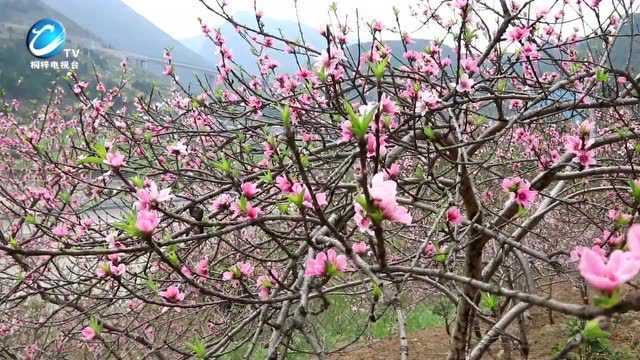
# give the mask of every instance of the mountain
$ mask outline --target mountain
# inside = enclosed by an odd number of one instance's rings
[[[171,49],[173,57],[176,62],[207,68],[211,68],[214,63],[210,60],[203,58],[186,47],[119,0],[102,0],[98,1],[76,0],[40,0],[46,5],[72,19],[89,33],[102,40],[107,46],[121,51],[133,53],[153,58],[162,58],[164,48]]]
[[[67,34],[66,48],[80,49],[82,54],[77,72],[81,79],[91,79],[95,76],[94,69],[98,71],[107,87],[116,85],[121,75],[119,63],[124,56],[122,52],[108,48],[106,43],[77,23],[73,19],[37,0],[0,0],[0,98],[4,94],[10,98],[18,98],[25,104],[41,101],[48,96],[48,91],[55,84],[66,88],[68,82],[64,78],[67,70],[60,69],[32,70],[29,64],[36,59],[29,53],[25,45],[25,40],[28,29],[38,20],[44,18],[55,18],[64,24]],[[169,81],[158,70],[150,73],[145,68],[131,64],[128,74],[132,93],[148,92],[154,82],[163,87]],[[53,61],[65,60],[63,55],[58,55]]]
[[[227,47],[231,49],[235,61],[249,72],[254,73],[258,72],[258,66],[251,47],[237,32],[234,27],[229,24],[224,24],[220,30],[225,39]],[[300,32],[297,22],[270,18],[263,18],[266,32],[278,35],[288,39],[300,39]],[[201,56],[212,60],[217,63],[220,57],[215,53],[215,47],[213,43],[203,35],[200,35],[180,40],[182,43]],[[266,53],[281,65],[279,71],[288,72],[292,72],[298,69],[292,55],[271,49],[267,49]],[[307,44],[315,48],[323,48],[325,40],[320,34],[318,30],[303,24],[301,27],[303,35]],[[255,27],[255,16],[248,12],[239,12],[232,17],[239,23],[251,27]],[[275,41],[273,45],[277,48],[283,48],[282,43]]]
[[[67,32],[67,39],[71,41],[85,41],[100,42],[99,38],[90,33],[87,33],[82,27],[66,16],[50,7],[38,0],[0,0],[0,26],[3,30],[0,34],[1,38],[19,38],[24,39],[29,28],[38,20],[44,18],[53,18],[61,21],[64,25]]]

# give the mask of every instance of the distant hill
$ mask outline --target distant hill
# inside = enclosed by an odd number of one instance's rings
[[[211,67],[215,62],[198,55],[160,29],[119,0],[102,0],[98,1],[76,0],[40,0],[45,4],[57,11],[72,19],[89,33],[100,39],[109,47],[119,50],[134,53],[153,58],[161,58],[164,47],[171,49],[174,59],[178,62],[204,67]]]
[[[0,37],[5,38],[17,38],[24,39],[29,28],[32,25],[38,20],[44,18],[53,18],[61,21],[64,25],[67,32],[67,37],[68,41],[77,42],[81,41],[86,42],[95,42],[98,46],[103,45],[99,38],[88,32],[68,17],[50,7],[38,0],[0,0]]]
[[[248,71],[253,73],[257,72],[256,57],[252,55],[251,47],[247,43],[229,23],[222,26],[221,31],[227,43],[226,46],[231,49],[234,55],[234,60]],[[297,22],[292,21],[280,20],[268,18],[263,18],[266,31],[273,34],[282,35],[286,38],[294,40],[300,38],[300,33]],[[201,56],[212,60],[216,63],[220,60],[215,51],[215,46],[203,34],[198,36],[182,39],[181,42]],[[291,54],[286,54],[280,51],[270,49],[265,52],[281,65],[279,71],[292,72],[297,70],[297,66],[294,62]],[[318,48],[322,48],[325,40],[320,34],[318,30],[302,24],[302,31],[306,42],[313,47]],[[255,27],[255,16],[247,12],[240,12],[234,15],[234,19],[240,23],[251,27]],[[282,48],[282,43],[275,41],[275,48]]]

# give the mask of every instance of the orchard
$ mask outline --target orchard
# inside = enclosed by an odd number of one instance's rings
[[[220,59],[214,76],[186,85],[176,73],[171,48],[164,51],[163,73],[172,87],[131,96],[126,61],[115,86],[105,86],[100,75],[82,79],[72,72],[31,111],[22,110],[20,99],[3,99],[0,121],[0,321],[4,358],[40,359],[59,354],[60,358],[132,359],[243,358],[247,359],[332,358],[334,352],[358,342],[383,316],[392,319],[392,335],[399,339],[397,359],[423,358],[409,346],[406,318],[411,306],[443,304],[449,309],[447,359],[481,359],[500,352],[514,358],[529,358],[529,313],[542,309],[575,319],[581,327],[575,337],[566,337],[548,358],[565,358],[591,337],[600,337],[640,309],[640,120],[640,81],[634,49],[634,2],[566,1],[414,1],[395,11],[395,24],[360,18],[333,5],[321,34],[325,44],[317,46],[267,30],[265,15],[274,9],[255,7],[255,23],[237,23],[224,1],[201,1],[204,10],[223,18],[251,45],[258,72],[241,68],[221,31],[201,21],[202,34]],[[359,315],[350,338],[329,342],[325,332],[328,312]],[[418,40],[402,20],[411,15],[439,36],[416,48]],[[549,289],[560,280],[581,297],[570,301]],[[285,71],[270,53],[275,51],[296,63],[297,71]]]

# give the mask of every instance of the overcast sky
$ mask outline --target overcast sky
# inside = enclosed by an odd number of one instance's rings
[[[444,35],[438,26],[420,27],[419,21],[412,16],[409,8],[410,4],[419,4],[423,8],[426,1],[420,0],[297,0],[300,18],[305,25],[318,29],[323,28],[330,20],[328,8],[332,2],[337,3],[339,16],[349,15],[349,26],[355,27],[354,17],[358,9],[361,20],[368,21],[374,19],[382,21],[386,26],[392,26],[396,23],[393,11],[394,6],[400,10],[400,19],[404,31],[408,31],[414,38],[439,39]],[[211,28],[223,25],[221,19],[212,14],[197,0],[122,0],[130,7],[176,39],[182,39],[202,34],[196,18],[202,17]],[[258,9],[263,11],[266,18],[296,21],[296,11],[293,0],[255,0]],[[553,6],[550,14],[554,14],[563,7],[568,18],[574,20],[563,25],[566,37],[574,26],[581,27],[582,23],[576,20],[576,0],[535,0],[531,8],[532,12],[542,7]],[[253,12],[253,0],[225,0],[229,3],[228,12],[232,14],[244,11]],[[600,16],[607,16],[613,7],[614,0],[603,0],[599,8]],[[490,26],[495,29],[498,21],[494,14],[485,10],[482,15],[483,19]],[[587,26],[596,26],[594,12],[583,8]],[[212,7],[217,8],[216,0],[206,0]],[[387,33],[383,38],[398,38],[395,34]],[[489,0],[484,3],[494,3],[499,8],[497,0]],[[445,5],[442,11],[454,11]]]
[[[175,38],[180,39],[200,34],[197,17],[205,18],[210,26],[218,26],[222,24],[220,20],[208,15],[208,10],[197,0],[122,0],[129,6]],[[409,4],[417,1],[399,0],[337,0],[338,8],[340,14],[349,14],[353,17],[357,8],[361,18],[368,20],[377,19],[392,26],[395,22],[392,9],[394,5],[401,11],[401,18],[404,24],[417,26],[409,14]],[[298,6],[302,22],[309,26],[320,29],[329,19],[328,13],[329,5],[335,0],[298,0]],[[264,17],[296,21],[296,13],[293,0],[257,0],[258,9],[264,11]],[[253,11],[253,0],[226,0],[230,3],[228,12],[233,13],[243,11]],[[215,5],[214,1],[208,0],[210,4]]]

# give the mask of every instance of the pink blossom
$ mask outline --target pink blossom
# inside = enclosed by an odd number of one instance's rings
[[[257,279],[256,283],[259,289],[259,293],[258,294],[260,299],[262,300],[266,300],[269,298],[271,289],[273,286],[272,282],[270,277],[266,275],[260,275]]]
[[[326,192],[317,192],[317,190],[314,194],[316,201],[317,202],[319,207],[322,207],[327,205],[328,204]],[[303,205],[308,208],[314,208],[313,201],[311,194],[307,189],[305,185],[305,187],[303,199]]]
[[[507,33],[507,39],[513,42],[516,42],[522,40],[526,38],[530,35],[531,31],[531,29],[527,27],[523,26],[521,27],[512,27]]]
[[[458,85],[457,84],[456,89],[458,92],[465,93],[470,93],[472,90],[474,83],[475,83],[473,79],[469,78],[469,76],[465,74],[460,77]]]
[[[254,268],[252,264],[248,262],[239,262],[234,265],[227,271],[223,273],[222,277],[224,281],[237,280],[241,279],[243,277],[249,277],[253,274]]]
[[[451,4],[453,7],[461,10],[465,8],[467,6],[468,2],[467,0],[453,0]]]
[[[520,184],[523,180],[520,178],[516,177],[512,177],[510,178],[506,178],[502,180],[501,186],[504,192],[514,192],[518,189]]]
[[[170,303],[177,303],[183,301],[186,295],[182,292],[180,290],[177,286],[173,285],[171,285],[164,291],[159,292],[159,295],[166,301]]]
[[[247,206],[247,209],[245,213],[248,219],[253,220],[257,219],[260,214],[262,213],[262,209],[258,208],[260,207],[255,207],[249,203]]]
[[[136,225],[137,229],[143,233],[148,235],[152,233],[154,229],[159,225],[160,219],[156,212],[145,209],[138,211],[136,221]]]
[[[538,192],[530,189],[531,184],[527,181],[517,177],[512,178],[505,178],[502,182],[501,186],[503,191],[512,193],[512,196],[516,203],[525,208],[529,208],[535,199]]]
[[[118,277],[125,273],[126,269],[126,268],[125,264],[114,265],[112,262],[109,266],[111,275]]]
[[[602,238],[603,242],[604,242],[612,246],[616,246],[621,244],[624,240],[622,236],[615,232],[609,232],[608,230],[604,230],[603,233]]]
[[[69,234],[69,230],[66,224],[62,223],[57,225],[52,229],[52,233],[57,236],[60,237],[64,237],[68,235]]]
[[[520,205],[525,208],[529,208],[535,199],[537,195],[537,191],[531,190],[530,186],[527,182],[517,190],[515,194],[515,201]]]
[[[89,341],[93,340],[96,336],[97,334],[95,330],[92,327],[88,326],[86,327],[84,327],[81,331],[82,336],[85,341]]]
[[[463,219],[462,213],[458,207],[450,207],[447,211],[447,220],[451,223],[456,225],[460,225],[462,223]]]
[[[167,150],[170,154],[176,156],[185,155],[189,154],[186,145],[181,141],[180,141],[176,143],[177,144],[167,146]]]
[[[367,155],[370,159],[376,155],[376,151],[379,150],[380,155],[384,155],[386,152],[386,136],[380,135],[378,143],[375,133],[367,133]],[[378,145],[379,142],[379,147]]]
[[[580,150],[576,155],[573,160],[574,161],[579,163],[586,169],[590,167],[592,165],[596,164],[595,156],[593,151],[588,151]]]
[[[125,162],[124,159],[124,155],[121,154],[117,152],[107,152],[105,160],[103,160],[104,163],[116,169],[120,168],[120,167],[124,166]]]
[[[590,285],[594,288],[610,292],[617,288],[628,281],[634,278],[640,269],[640,261],[632,257],[631,254],[618,250],[613,251],[608,260],[603,259],[599,254],[590,249],[584,248],[581,253],[579,266],[578,267],[581,274]]]
[[[336,275],[338,273],[346,271],[347,265],[346,255],[337,255],[335,249],[330,249],[325,252],[319,252],[316,257],[307,259],[304,276],[315,276],[320,277]]]
[[[372,221],[368,218],[364,209],[357,201],[354,205],[355,214],[354,212],[354,219],[358,228],[361,232],[366,233],[373,234],[373,232],[370,228]]]
[[[340,142],[347,142],[353,139],[354,135],[352,129],[352,125],[350,121],[343,121],[341,124],[341,137]]]
[[[427,245],[424,249],[424,252],[425,256],[429,257],[433,257],[434,256],[436,252],[436,248],[433,242],[429,241]]]
[[[627,233],[627,246],[630,252],[634,257],[640,261],[640,224],[633,224],[629,229]]]
[[[384,172],[380,172],[373,177],[371,187],[369,188],[369,192],[375,205],[382,211],[385,219],[407,225],[411,224],[412,218],[406,208],[399,206],[396,200],[397,185],[395,181],[384,179]]]
[[[390,168],[387,169],[385,175],[385,180],[393,179],[397,177],[400,173],[401,169],[400,165],[396,163],[393,163]]]
[[[564,140],[565,144],[565,149],[569,152],[575,154],[576,154],[582,150],[582,141],[579,137],[570,135],[569,136],[565,136]]]
[[[188,278],[192,278],[193,276],[193,275],[190,269],[185,265],[184,264],[181,268],[181,274]]]
[[[470,73],[475,73],[479,72],[479,67],[478,67],[476,59],[472,58],[464,58],[460,63],[465,72]]]
[[[323,50],[321,54],[317,59],[314,66],[317,71],[321,71],[323,70],[329,73],[334,73],[337,69],[338,64],[344,59],[344,53],[339,49],[332,45],[330,49],[328,54],[326,50]]]
[[[160,203],[168,200],[172,198],[172,195],[170,195],[171,189],[167,188],[159,191],[157,185],[154,181],[150,180],[145,187],[144,187],[137,192],[138,201],[136,203],[136,207],[140,210],[145,209],[149,209],[152,205],[155,206]]]
[[[399,113],[399,109],[396,103],[385,93],[384,93],[381,98],[380,103],[380,111],[385,114],[394,115],[398,114]]]
[[[224,210],[230,207],[232,203],[233,199],[229,194],[221,194],[213,201],[212,205],[213,211],[218,212]]]
[[[280,191],[284,193],[290,193],[293,191],[292,186],[293,188],[293,184],[289,181],[287,177],[283,175],[280,175],[276,177],[276,184]]]
[[[244,182],[241,186],[242,193],[247,199],[251,199],[257,194],[258,190],[257,184],[253,182]]]
[[[355,243],[352,246],[352,251],[357,254],[359,255],[363,255],[367,253],[369,250],[369,245],[367,244],[363,241]]]
[[[173,73],[173,66],[169,64],[163,67],[163,75],[167,76],[171,76]]]
[[[204,277],[208,277],[209,272],[208,269],[208,260],[205,256],[197,264],[195,272],[200,276]]]

